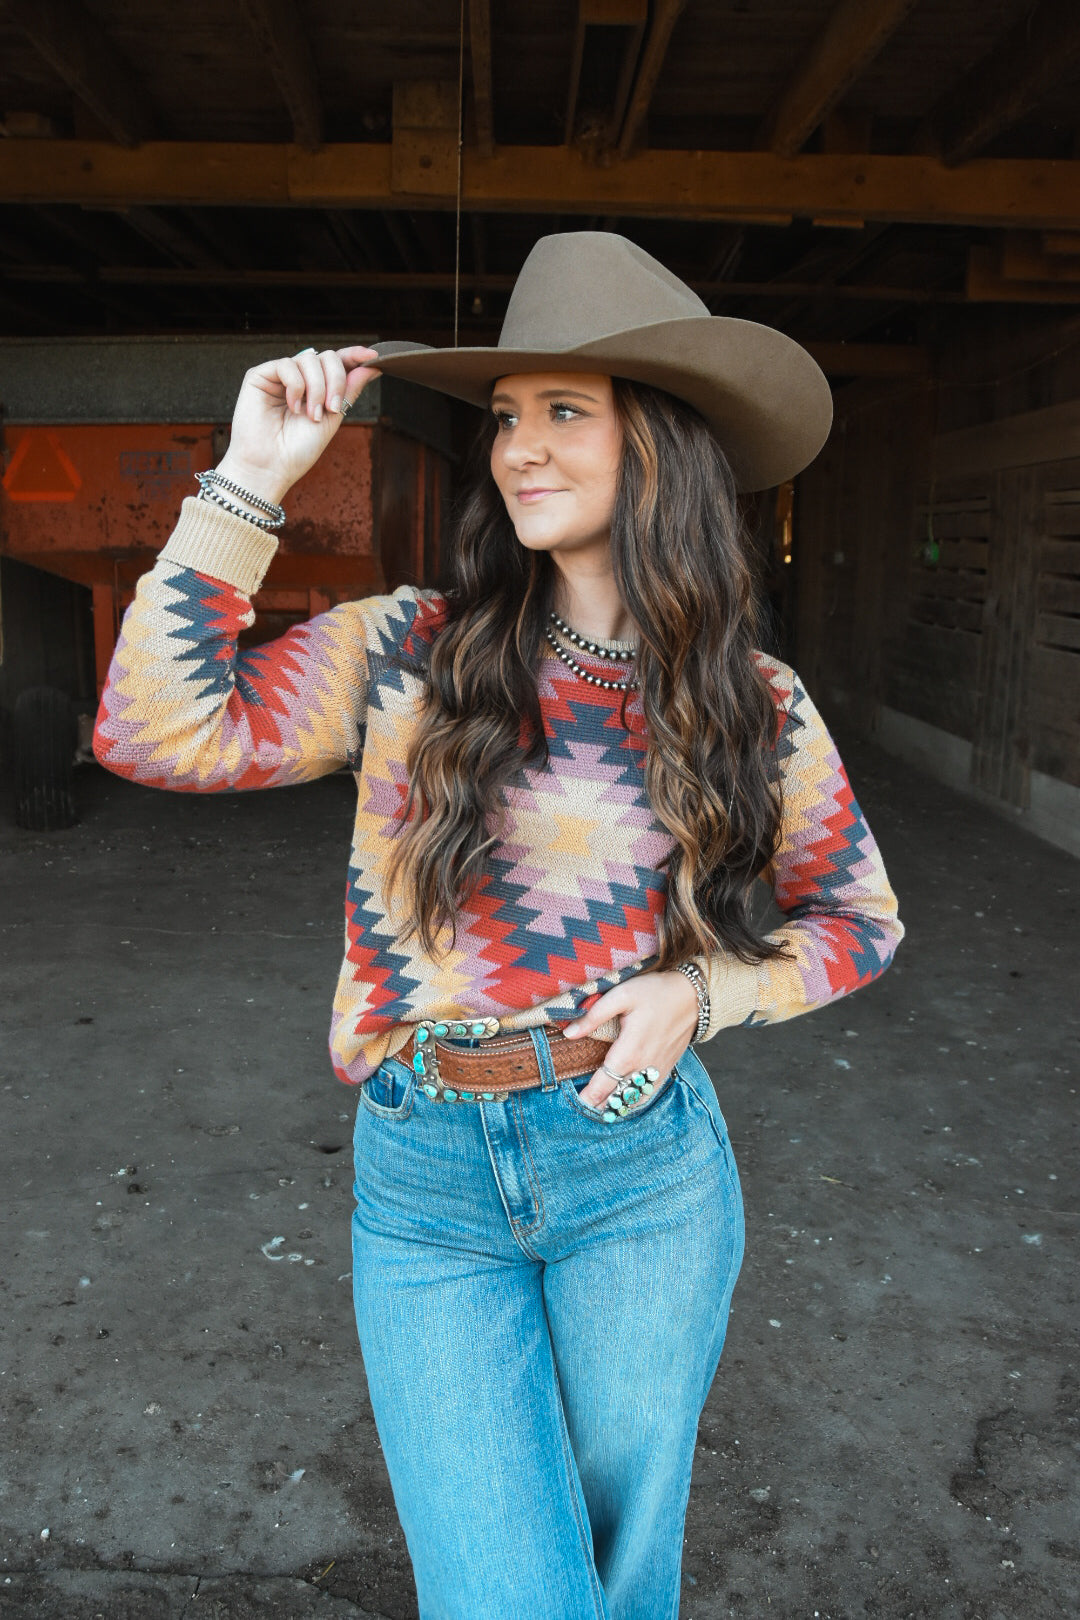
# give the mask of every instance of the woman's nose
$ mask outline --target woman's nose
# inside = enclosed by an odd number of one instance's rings
[[[548,453],[541,433],[529,430],[525,424],[520,423],[504,443],[503,455],[507,465],[516,468],[545,461]]]

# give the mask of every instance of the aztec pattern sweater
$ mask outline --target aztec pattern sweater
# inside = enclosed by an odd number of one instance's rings
[[[357,1085],[406,1045],[418,1020],[495,1014],[506,1032],[548,1022],[563,1027],[621,979],[654,964],[667,881],[658,864],[675,842],[653,814],[644,792],[645,733],[640,698],[631,693],[625,728],[619,720],[621,694],[582,681],[549,650],[538,669],[539,692],[551,759],[542,770],[522,769],[503,795],[509,811],[504,838],[490,850],[482,886],[459,918],[456,949],[432,960],[413,941],[399,947],[381,883],[389,839],[408,789],[404,761],[422,684],[397,661],[420,654],[438,631],[444,603],[438,591],[410,586],[334,607],[267,644],[238,653],[236,635],[254,621],[251,600],[277,547],[273,537],[207,503],[188,498],[177,527],[125,616],[95,725],[95,757],[111,771],[155,788],[202,792],[287,786],[349,766],[359,794],[345,897],[345,949],[333,1010],[330,1049],[336,1075]],[[865,985],[885,971],[904,932],[881,858],[828,730],[792,669],[758,653],[778,708],[778,759],[786,799],[782,843],[768,878],[785,921],[772,937],[787,940],[794,958],[748,966],[727,955],[712,964],[710,1039],[724,1027],[764,1025],[801,1014]],[[622,679],[630,670],[583,656],[585,666]],[[604,1040],[618,1035],[617,1018],[595,1031]]]

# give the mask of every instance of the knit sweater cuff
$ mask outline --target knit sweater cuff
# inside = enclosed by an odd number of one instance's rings
[[[758,1008],[760,993],[758,969],[754,964],[744,964],[731,954],[714,956],[710,969],[704,957],[691,958],[701,969],[707,980],[710,1002],[710,1016],[708,1028],[700,1040],[707,1041],[722,1029],[742,1024]]]
[[[185,497],[179,521],[160,555],[163,560],[196,570],[216,580],[228,583],[250,598],[258,590],[278,546],[277,538],[256,526],[196,497]]]

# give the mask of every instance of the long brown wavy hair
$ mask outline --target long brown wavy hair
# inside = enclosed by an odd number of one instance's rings
[[[676,842],[668,858],[666,906],[658,921],[657,972],[695,955],[727,951],[748,964],[787,953],[761,935],[752,921],[751,883],[772,861],[779,842],[782,807],[776,756],[778,710],[753,656],[762,627],[761,607],[730,467],[705,421],[690,406],[655,388],[613,377],[614,404],[624,433],[611,530],[611,561],[620,596],[637,628],[636,676],[646,725],[645,789],[652,811]],[[483,879],[485,853],[499,840],[504,810],[499,794],[522,767],[542,768],[549,758],[535,677],[558,578],[551,556],[521,545],[490,471],[490,448],[498,425],[490,414],[477,440],[451,543],[445,621],[421,662],[407,665],[425,680],[420,716],[405,758],[410,784],[385,875],[388,895],[405,878],[410,897],[398,938],[403,942],[418,932],[425,951],[433,955],[446,924],[456,940],[456,915]]]

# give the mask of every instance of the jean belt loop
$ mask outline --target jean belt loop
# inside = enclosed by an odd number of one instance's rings
[[[530,1028],[528,1032],[533,1045],[539,1070],[543,1080],[542,1090],[546,1092],[557,1089],[559,1084],[552,1062],[548,1036],[542,1029]]]

